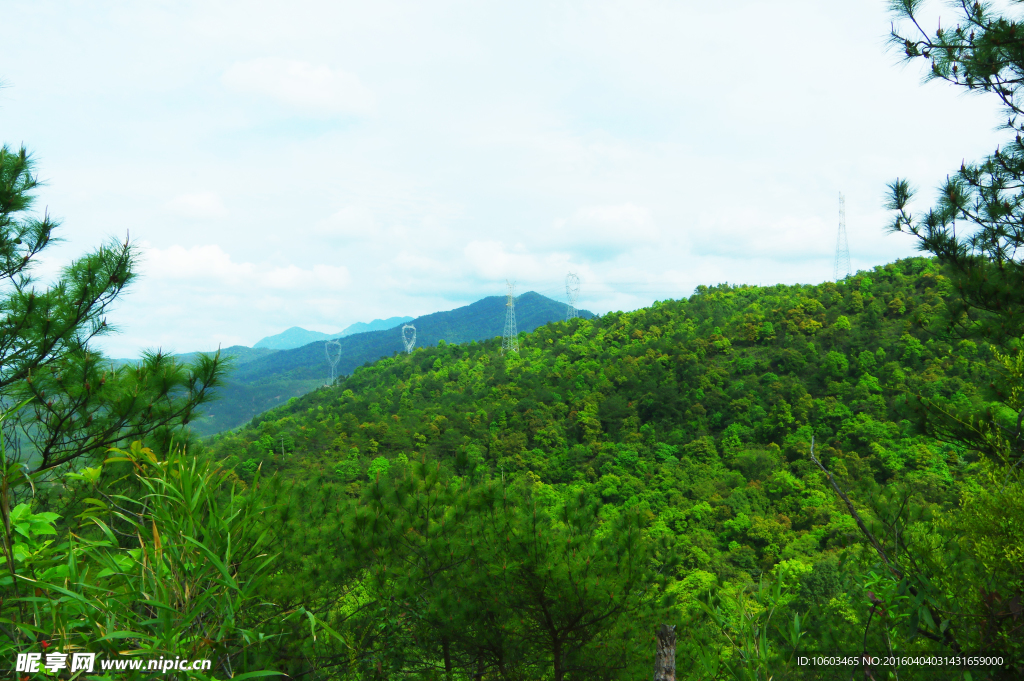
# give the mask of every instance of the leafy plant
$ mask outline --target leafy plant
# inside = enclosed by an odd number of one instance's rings
[[[257,480],[245,493],[228,483],[228,473],[206,459],[189,456],[179,450],[163,460],[136,441],[128,450],[114,450],[104,466],[127,465],[141,493],[130,496],[96,488],[97,496],[85,500],[88,507],[61,543],[39,540],[40,536],[57,534],[55,513],[32,513],[27,504],[19,505],[11,515],[12,525],[24,539],[16,542],[7,585],[22,587],[21,595],[3,599],[0,623],[13,634],[0,648],[6,659],[16,652],[38,652],[40,644],[53,650],[94,652],[106,659],[118,657],[212,659],[211,674],[192,672],[190,678],[211,678],[223,673],[238,678],[263,675],[255,670],[275,662],[267,653],[267,644],[305,620],[315,636],[320,623],[305,610],[282,611],[260,595],[275,557],[266,553],[268,530],[265,521],[265,495]]]

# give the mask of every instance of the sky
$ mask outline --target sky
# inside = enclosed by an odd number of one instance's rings
[[[818,283],[832,278],[840,192],[844,192],[851,262],[858,270],[916,254],[911,237],[886,234],[885,183],[904,176],[921,189],[917,210],[927,209],[946,174],[992,151],[1005,134],[994,129],[1003,117],[994,102],[940,82],[923,84],[920,64],[904,65],[885,43],[891,26],[886,0],[663,1],[409,1],[129,1],[7,0],[0,11],[5,37],[0,66],[0,142],[28,147],[46,184],[37,205],[62,221],[63,243],[47,250],[36,268],[41,281],[52,280],[64,265],[108,240],[130,238],[140,252],[139,277],[107,315],[119,333],[101,339],[101,348],[113,357],[132,357],[147,349],[183,352],[252,343],[293,326],[332,333],[358,321],[445,311],[506,290],[506,281],[563,301],[568,271],[582,280],[578,306],[600,314],[688,296],[701,284]],[[934,2],[923,25],[931,27],[953,9]]]

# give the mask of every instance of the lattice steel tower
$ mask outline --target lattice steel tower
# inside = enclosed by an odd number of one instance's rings
[[[576,303],[580,292],[580,282],[579,278],[576,274],[569,272],[566,277],[566,281],[567,309],[566,321],[569,321],[577,317]]]
[[[834,264],[834,280],[838,281],[851,275],[852,273],[851,269],[846,227],[845,204],[845,198],[841,191],[839,197],[839,223],[836,247],[836,252]]]
[[[515,314],[515,282],[509,282],[507,279],[507,293],[506,318],[502,343],[502,353],[509,352],[513,352],[518,354],[519,350]]]
[[[325,353],[327,361],[330,367],[330,377],[327,385],[333,385],[336,379],[336,368],[340,360],[342,348],[339,340],[329,340],[325,342]]]
[[[403,344],[407,355],[411,353],[415,347],[416,341],[416,327],[412,324],[405,324],[401,330]]]

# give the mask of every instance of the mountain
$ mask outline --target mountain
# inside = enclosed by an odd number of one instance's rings
[[[345,328],[339,336],[345,336],[372,331],[385,330],[390,329],[402,324],[413,321],[414,317],[392,317],[387,319],[376,319],[368,323],[357,322]]]
[[[280,350],[293,349],[316,341],[332,339],[341,336],[342,332],[331,334],[307,330],[300,327],[292,327],[281,333],[263,338],[254,344],[253,348],[262,348]]]
[[[237,367],[251,361],[277,352],[277,350],[266,348],[250,348],[246,346],[238,345],[220,349],[221,357],[229,358],[233,366]],[[206,352],[196,351],[186,353],[174,354],[173,357],[184,363],[189,363],[193,361],[201,354],[214,354],[216,350]],[[134,365],[138,363],[138,359],[119,358],[108,360],[116,367],[130,364]]]
[[[221,350],[221,356],[231,358],[233,365],[237,367],[257,359],[274,354],[277,350],[270,348],[250,348],[246,346],[236,345]],[[210,353],[190,352],[174,355],[178,360],[184,362],[191,362],[200,354],[212,354]]]
[[[326,333],[304,329],[300,327],[292,327],[281,333],[263,338],[254,344],[253,348],[283,350],[298,348],[317,341],[328,340],[371,331],[391,329],[396,326],[413,320],[413,317],[392,317],[387,319],[376,319],[368,323],[357,322],[347,327],[340,332]]]
[[[501,650],[501,663],[529,678],[548,678],[532,664],[558,664],[560,648],[545,648],[544,618],[587,598],[574,572],[556,569],[576,556],[573,507],[595,503],[606,528],[628,516],[661,547],[651,569],[664,570],[667,611],[649,620],[624,616],[619,630],[580,644],[579,654],[598,661],[620,650],[631,679],[649,674],[653,632],[661,622],[684,624],[677,654],[696,670],[686,678],[722,678],[718,659],[741,660],[754,648],[750,678],[839,678],[804,674],[793,661],[794,648],[829,656],[857,650],[898,650],[907,655],[940,655],[952,643],[972,651],[1000,645],[1021,660],[1024,632],[1013,609],[1022,600],[1021,531],[1024,514],[1019,479],[963,444],[962,433],[989,434],[971,421],[954,431],[946,415],[978,413],[1000,395],[1020,394],[1020,355],[999,355],[989,343],[949,336],[944,315],[955,289],[937,262],[915,257],[823,285],[701,286],[690,299],[662,301],[646,309],[542,326],[522,337],[519,355],[502,354],[498,335],[502,298],[415,321],[429,348],[384,358],[209,442],[212,453],[247,481],[257,472],[282,482],[280,504],[289,510],[278,548],[295,569],[279,571],[281,590],[320,594],[318,612],[339,613],[351,602],[323,566],[347,553],[339,542],[310,561],[307,555],[349,527],[389,527],[393,508],[412,508],[421,487],[431,492],[420,531],[399,533],[410,555],[375,550],[355,571],[406,575],[437,535],[442,556],[430,578],[444,594],[408,609],[436,628],[389,630],[388,649],[404,651],[391,671],[413,674],[402,660],[439,659],[440,641],[451,632],[451,657],[473,673],[474,650]],[[392,581],[359,581],[362,614],[330,620],[348,641],[377,623],[393,600]],[[256,377],[272,364],[296,377],[317,370],[317,346],[249,361],[239,372]],[[488,541],[487,524],[502,511],[501,499],[522,499],[528,532],[501,524],[491,555],[476,551]],[[389,356],[401,342],[396,330],[350,338],[346,367],[371,354],[365,341]],[[466,345],[435,344],[445,330],[462,341],[454,312],[467,320],[472,309],[488,340]],[[987,419],[1000,419],[1012,433],[1017,411],[990,405]],[[457,495],[477,484],[496,492],[473,505]],[[567,526],[563,542],[546,540],[551,518]],[[907,679],[960,678],[923,669]],[[572,598],[552,596],[564,573]],[[487,588],[474,591],[472,578],[486,574]],[[599,531],[613,549],[626,539]],[[530,581],[529,561],[548,568]],[[331,659],[351,652],[338,646],[322,653]],[[1018,669],[985,678],[1020,678]],[[498,551],[505,544],[525,548],[518,554]]]
[[[207,415],[192,422],[194,430],[204,436],[240,426],[261,412],[320,387],[329,380],[331,368],[321,339],[298,348],[269,351],[259,348],[267,354],[246,356],[246,361],[235,363],[235,369],[219,392],[219,399],[205,409]],[[503,334],[506,312],[506,296],[491,296],[455,310],[434,313],[414,319],[417,347],[432,346],[442,341],[452,344],[486,340]],[[363,364],[404,351],[401,327],[352,334],[338,339],[340,346],[335,371],[337,376],[347,375]],[[566,305],[533,292],[527,292],[518,297],[515,308],[518,332],[529,332],[549,322],[565,319]],[[592,312],[579,310],[580,318],[593,318]]]
[[[442,340],[449,344],[466,343],[503,335],[507,300],[504,296],[491,296],[455,310],[433,313],[412,320],[416,330],[416,345],[420,347],[436,345]],[[302,347],[259,358],[240,367],[235,376],[237,381],[258,382],[270,376],[285,376],[291,379],[314,380],[325,380],[330,372],[323,343],[313,343]],[[379,331],[373,331],[340,338],[340,358],[336,370],[338,375],[350,374],[357,366],[404,350],[401,327]],[[566,305],[532,292],[527,292],[517,298],[516,305],[517,328],[519,332],[529,332],[546,323],[564,319]],[[584,318],[594,317],[589,311],[583,310],[578,313]]]

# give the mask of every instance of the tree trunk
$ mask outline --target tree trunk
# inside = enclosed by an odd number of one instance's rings
[[[453,672],[452,667],[450,649],[450,643],[447,637],[442,636],[442,645],[443,659],[445,671],[445,678],[447,681],[451,681]]]
[[[676,641],[675,627],[663,624],[658,631],[656,637],[656,654],[653,681],[675,681],[676,677],[675,673]]]
[[[554,661],[553,672],[554,681],[563,681],[565,674],[563,657],[563,647],[561,639],[556,636],[552,638],[552,649]]]

